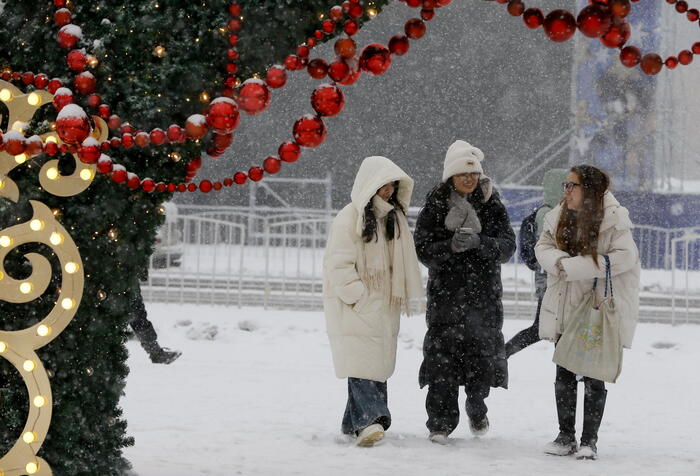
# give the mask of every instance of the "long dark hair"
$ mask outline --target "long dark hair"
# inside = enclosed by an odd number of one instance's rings
[[[571,167],[570,172],[575,173],[580,181],[583,194],[583,201],[581,209],[577,212],[567,208],[566,201],[562,200],[562,213],[556,231],[556,241],[559,248],[573,256],[580,255],[584,256],[590,255],[598,267],[598,258],[597,248],[600,228],[604,215],[604,195],[610,185],[609,176],[603,171],[588,164]]]
[[[395,236],[396,210],[398,210],[405,214],[405,211],[398,200],[399,181],[394,181],[394,191],[388,201],[394,208],[387,214],[386,227],[386,236],[388,240],[393,240]],[[364,210],[364,226],[362,232],[362,237],[364,242],[370,242],[373,238],[378,241],[377,226],[377,222],[372,205],[371,198]],[[400,236],[401,230],[396,237]]]

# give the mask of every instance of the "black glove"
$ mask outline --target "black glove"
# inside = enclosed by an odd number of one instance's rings
[[[478,234],[474,233],[466,233],[457,231],[459,232],[455,232],[452,238],[451,243],[452,250],[457,253],[476,248],[480,245],[480,238]]]

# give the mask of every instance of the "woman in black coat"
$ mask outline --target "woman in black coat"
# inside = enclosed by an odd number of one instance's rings
[[[507,365],[502,331],[503,315],[500,265],[511,258],[516,248],[515,237],[507,212],[489,178],[484,175],[481,165],[483,152],[463,141],[456,141],[447,152],[442,183],[430,192],[419,215],[415,231],[415,242],[419,259],[429,270],[426,317],[428,330],[423,345],[424,358],[419,375],[420,387],[429,386],[426,405],[431,442],[446,443],[447,437],[457,426],[459,420],[458,387],[464,384],[467,396],[466,409],[472,433],[478,436],[488,432],[487,408],[484,401],[492,387],[507,387]]]

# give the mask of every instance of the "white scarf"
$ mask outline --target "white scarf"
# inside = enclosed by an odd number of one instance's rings
[[[392,308],[398,307],[403,310],[405,314],[410,316],[410,300],[424,297],[424,292],[414,242],[406,217],[398,208],[396,212],[396,218],[394,239],[388,242],[386,238],[385,224],[387,214],[394,208],[392,204],[382,199],[377,195],[373,196],[372,205],[377,223],[377,238],[364,243],[364,275],[361,279],[370,290],[385,291],[390,291],[390,301]],[[385,288],[390,285],[390,290]]]

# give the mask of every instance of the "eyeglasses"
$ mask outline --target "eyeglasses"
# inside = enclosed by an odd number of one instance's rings
[[[575,186],[581,186],[581,184],[573,182],[563,182],[562,185],[563,190],[569,192],[573,190]]]

